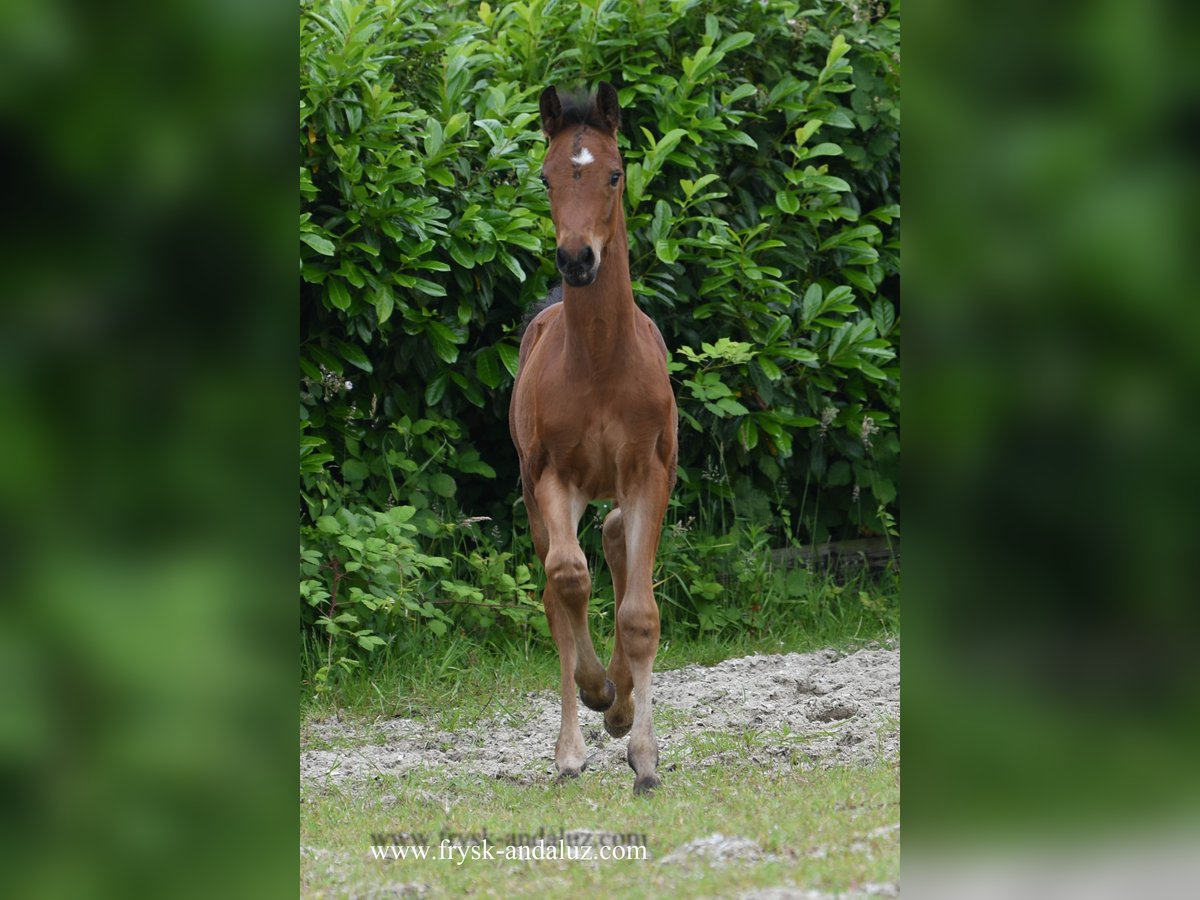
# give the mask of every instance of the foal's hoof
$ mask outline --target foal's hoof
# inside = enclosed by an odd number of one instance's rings
[[[588,767],[585,760],[578,768],[570,767],[560,770],[556,780],[560,784],[569,782],[578,778],[581,772]]]
[[[660,786],[660,781],[654,774],[642,777],[638,777],[635,781],[633,789],[635,796],[640,796],[647,795],[651,793]]]
[[[590,709],[599,712],[606,711],[614,703],[616,695],[615,686],[611,680],[606,679],[602,695],[597,697],[581,688],[579,694],[581,702]]]
[[[633,719],[632,715],[624,721],[613,718],[612,720],[607,714],[604,719],[604,727],[609,735],[614,738],[620,738],[625,736],[631,730]]]
[[[638,767],[628,749],[627,750],[627,763],[632,771],[636,774],[638,773]],[[654,767],[657,768],[661,759],[661,754],[659,748],[655,745],[655,756]],[[654,776],[646,776],[651,778]]]

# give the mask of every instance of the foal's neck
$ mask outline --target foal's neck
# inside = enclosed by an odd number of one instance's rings
[[[580,367],[591,373],[608,367],[626,358],[634,336],[635,306],[631,284],[627,235],[622,214],[617,233],[604,252],[596,281],[586,287],[573,287],[563,282],[563,302],[567,334],[565,350],[570,368]]]

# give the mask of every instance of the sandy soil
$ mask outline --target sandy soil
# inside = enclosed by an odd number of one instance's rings
[[[832,650],[730,659],[709,668],[697,665],[655,674],[655,723],[661,751],[660,771],[722,763],[732,753],[767,766],[822,767],[896,759],[899,752],[899,647],[891,645],[844,654]],[[302,781],[351,785],[419,768],[530,782],[555,776],[553,753],[559,725],[559,699],[554,692],[533,692],[521,697],[499,698],[478,720],[448,732],[431,723],[399,718],[359,726],[328,719],[308,724],[303,744],[334,749],[304,749],[300,763]],[[611,739],[603,729],[602,715],[581,707],[581,723],[589,751],[588,770],[614,771],[627,778],[626,739]],[[724,749],[712,738],[723,733],[746,736],[737,748]]]

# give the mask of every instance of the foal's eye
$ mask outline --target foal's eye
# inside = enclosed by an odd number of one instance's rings
[[[610,178],[610,185],[615,186],[619,183],[622,173],[619,171],[613,171]]]

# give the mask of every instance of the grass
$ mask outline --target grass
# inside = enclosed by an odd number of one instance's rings
[[[494,779],[422,769],[378,776],[367,784],[304,783],[301,808],[301,883],[303,896],[542,896],[547,894],[647,897],[725,896],[756,888],[790,888],[838,893],[866,883],[896,881],[898,870],[899,770],[883,759],[865,767],[817,769],[799,752],[763,767],[752,758],[773,736],[750,730],[712,731],[687,739],[691,764],[670,770],[655,796],[634,798],[631,778],[590,771],[563,785],[546,779]],[[460,634],[401,652],[382,649],[364,667],[330,681],[329,690],[302,694],[301,729],[303,749],[338,750],[385,740],[369,723],[399,717],[422,719],[445,732],[459,732],[493,716],[516,723],[529,714],[528,691],[558,691],[558,657],[551,641],[531,630],[521,638],[483,643]],[[850,651],[867,643],[898,637],[898,615],[871,618],[853,605],[857,584],[820,601],[836,614],[778,619],[787,627],[678,636],[665,627],[655,672],[761,653],[805,652],[830,647]],[[489,835],[493,851],[512,833],[536,833],[539,829],[643,834],[650,859],[571,861],[437,858],[440,834]],[[721,864],[693,854],[666,861],[672,851],[716,833],[755,842],[756,858]],[[411,844],[430,847],[427,859],[377,859],[370,847],[410,841],[381,837],[402,832],[424,836]],[[611,653],[611,629],[597,616],[592,633],[603,660]],[[660,730],[691,717],[688,713],[663,706],[656,711]],[[335,716],[342,721],[335,738],[322,737],[308,723]]]
[[[559,690],[559,664],[556,650],[548,638],[527,643],[490,647],[468,641],[450,642],[448,646],[431,647],[429,655],[407,654],[403,656],[378,653],[373,664],[337,681],[332,690],[321,693],[309,692],[302,696],[301,721],[334,716],[362,721],[396,717],[434,719],[442,729],[453,730],[472,724],[484,715],[504,714],[521,715],[520,695],[528,691]],[[871,642],[897,637],[897,630],[878,627],[856,633],[810,633],[798,630],[771,635],[724,637],[711,636],[678,641],[662,640],[654,668],[657,673],[692,664],[713,665],[723,660],[754,654],[807,652],[830,647],[848,651]],[[610,642],[603,642],[593,629],[599,655],[606,662],[611,651]]]
[[[442,729],[454,730],[487,715],[505,711],[506,699],[531,691],[559,689],[558,654],[550,638],[529,627],[523,636],[479,641],[461,634],[454,639],[430,637],[421,644],[382,648],[371,657],[370,664],[332,679],[328,690],[312,691],[310,673],[321,665],[322,649],[307,644],[302,666],[305,686],[301,700],[301,721],[332,716],[366,721],[397,717],[435,719]],[[713,665],[726,659],[761,653],[807,652],[827,648],[848,650],[899,636],[898,585],[861,578],[850,584],[814,584],[807,600],[808,616],[782,609],[770,628],[753,631],[733,628],[697,635],[665,623],[654,670],[661,672],[692,664]],[[611,654],[612,624],[594,615],[591,622],[593,639],[603,661]],[[521,704],[508,701],[511,714],[520,715]],[[863,607],[860,597],[866,595],[873,606]]]
[[[386,890],[388,896],[427,890],[426,896],[472,895],[498,897],[549,895],[647,897],[727,896],[751,888],[790,887],[836,892],[861,884],[897,880],[899,859],[899,814],[899,770],[892,764],[810,771],[756,767],[743,758],[717,766],[671,772],[669,784],[649,798],[633,798],[627,781],[584,776],[566,783],[517,784],[468,776],[446,778],[421,771],[375,781],[370,789],[309,791],[301,800],[302,896],[337,896]],[[540,832],[583,830],[643,836],[648,859],[506,860],[503,856],[507,836]],[[670,852],[715,833],[754,841],[758,849],[751,858],[721,863],[693,853],[665,861]],[[439,836],[450,833],[476,839],[486,834],[497,858],[437,859]],[[431,847],[427,859],[376,859],[371,854],[376,835],[384,845],[397,841]]]

